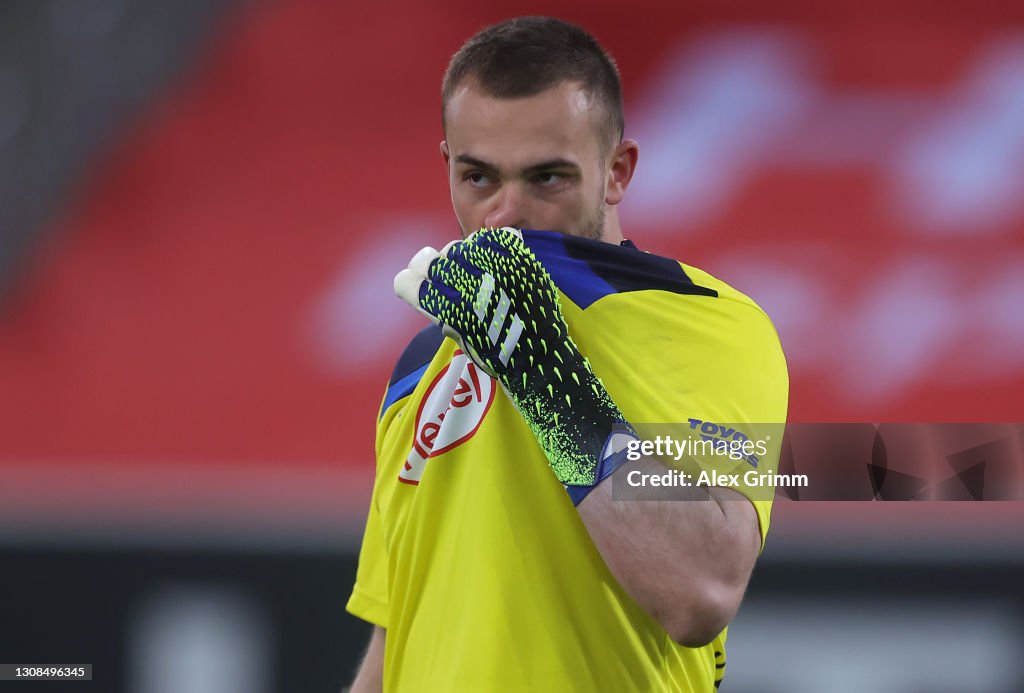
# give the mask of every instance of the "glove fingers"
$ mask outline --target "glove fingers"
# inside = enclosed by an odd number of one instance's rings
[[[494,252],[506,257],[516,254],[519,249],[525,249],[521,232],[511,227],[503,227],[496,229],[488,229],[480,232],[474,236],[472,245],[479,249]]]
[[[465,242],[464,240],[456,239],[450,241],[439,251],[439,255],[444,256],[448,255],[451,249],[452,248],[461,244]]]
[[[503,227],[493,228],[482,229],[470,237],[475,243],[496,239],[506,245],[518,242],[522,242],[523,236],[520,230],[513,227]]]
[[[430,247],[425,247],[413,256],[407,268],[400,271],[394,278],[393,285],[395,293],[404,301],[425,315],[433,320],[433,316],[423,310],[419,303],[420,289],[426,277],[426,270],[429,265],[438,254],[436,250]]]
[[[467,312],[463,306],[464,300],[461,294],[457,290],[435,281],[427,280],[420,285],[419,290],[418,306],[437,320],[443,325],[449,325],[460,333],[465,334],[467,330],[466,319]]]
[[[497,377],[495,371],[488,365],[490,353],[494,347],[485,330],[484,324],[478,317],[463,294],[436,281],[426,281],[421,289],[420,306],[438,320],[449,336],[455,336],[452,332],[458,335],[456,340],[473,361],[490,375]]]
[[[408,269],[412,270],[417,273],[422,277],[425,277],[427,268],[441,254],[437,250],[430,246],[423,248],[415,254],[408,264]]]
[[[435,282],[440,282],[456,290],[469,291],[479,284],[481,271],[465,260],[459,246],[451,248],[446,256],[439,257],[430,264],[426,274],[427,278]]]

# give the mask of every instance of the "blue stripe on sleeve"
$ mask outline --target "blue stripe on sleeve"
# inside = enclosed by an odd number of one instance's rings
[[[388,386],[383,405],[381,409],[381,418],[383,418],[383,414],[396,402],[412,393],[428,368],[428,363],[398,380]]]

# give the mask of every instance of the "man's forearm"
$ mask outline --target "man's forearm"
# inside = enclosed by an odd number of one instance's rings
[[[625,483],[625,474],[634,469],[663,474],[665,469],[656,460],[644,459],[621,468],[609,479],[595,488],[578,507],[582,519],[609,569],[629,595],[670,633],[675,641],[688,646],[699,646],[713,639],[731,619],[738,608],[760,546],[757,518],[752,505],[736,491],[720,488],[694,487],[674,490],[673,500],[612,500],[612,484]]]
[[[385,629],[378,626],[374,626],[370,641],[365,655],[352,685],[347,689],[342,689],[347,693],[380,693],[383,688],[383,667],[386,633]]]

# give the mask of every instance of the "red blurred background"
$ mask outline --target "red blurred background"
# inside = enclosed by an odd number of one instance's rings
[[[423,320],[392,296],[391,278],[422,245],[440,245],[457,234],[439,147],[439,83],[448,58],[473,31],[508,16],[541,12],[580,22],[597,35],[619,62],[626,92],[626,135],[640,141],[640,166],[622,209],[625,231],[641,247],[701,267],[753,296],[773,317],[790,363],[792,421],[1012,422],[1024,419],[1024,7],[995,0],[922,2],[629,2],[425,2],[349,3],[297,0],[236,3],[192,49],[185,66],[138,102],[51,208],[5,291],[0,319],[0,476],[0,532],[19,538],[97,529],[124,537],[182,527],[190,540],[216,528],[228,533],[355,546],[372,482],[374,418],[394,359]],[[893,542],[1003,540],[1019,556],[1020,504],[947,504],[861,508],[852,504],[777,507],[772,541],[804,556],[836,548],[835,531],[860,552],[853,525],[873,524]]]
[[[262,3],[234,13],[193,70],[171,84],[80,180],[70,205],[29,261],[0,326],[0,379],[9,395],[0,401],[5,430],[0,457],[5,467],[127,463],[135,472],[153,467],[256,465],[366,470],[372,461],[372,421],[393,359],[421,320],[390,295],[390,278],[414,250],[456,235],[439,154],[438,82],[449,55],[468,34],[497,18],[529,10],[514,4],[394,2],[388,7],[401,22],[384,21],[377,3]],[[583,20],[618,58],[627,91],[627,134],[641,142],[640,167],[623,208],[626,230],[641,246],[706,269],[754,296],[775,319],[792,369],[792,421],[1014,421],[1024,416],[1024,320],[1024,39],[1005,25],[1022,14],[1004,3],[814,4],[637,3],[604,2],[578,13],[571,2],[531,8]]]

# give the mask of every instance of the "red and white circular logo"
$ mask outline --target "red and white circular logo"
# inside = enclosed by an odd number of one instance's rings
[[[440,371],[428,387],[417,412],[412,447],[398,480],[410,484],[418,484],[429,460],[446,452],[469,440],[476,432],[493,401],[496,389],[494,380],[475,365],[462,351],[457,350],[448,366]]]

